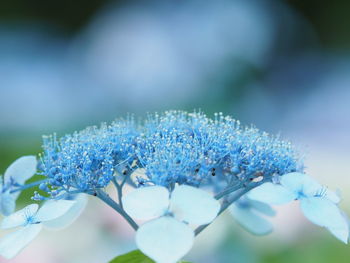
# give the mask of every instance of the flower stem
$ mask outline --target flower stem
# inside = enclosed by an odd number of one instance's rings
[[[238,183],[238,184],[231,186],[227,188],[221,192],[214,196],[214,198],[218,200],[225,196],[226,195],[227,195],[233,192],[238,190],[242,187],[242,183]]]
[[[48,179],[44,179],[42,180],[36,181],[32,183],[20,186],[16,189],[10,191],[11,194],[16,192],[31,188],[41,184],[42,183],[44,183],[48,181]]]
[[[239,187],[236,192],[228,199],[223,202],[220,210],[217,216],[221,215],[228,207],[252,189],[260,185],[263,182],[258,182],[260,183],[256,183],[248,185],[243,188],[239,189]],[[208,224],[197,227],[195,230],[195,234],[196,236],[201,233],[204,229],[210,225],[211,224]],[[228,193],[231,193],[236,190],[232,190],[234,187],[232,187],[222,192],[228,192],[229,189],[231,191]],[[217,199],[220,199],[218,198],[214,197]],[[229,194],[227,193],[224,195]]]
[[[118,197],[118,203],[121,208],[122,209],[123,209],[122,196],[122,189],[121,185],[119,185],[115,177],[112,180],[113,183],[116,189]]]
[[[125,174],[121,182],[119,184],[115,175],[112,180],[112,181],[117,191],[118,198],[118,202],[121,208],[123,209],[122,195],[122,191],[125,184],[127,180],[130,176],[132,171],[130,171],[126,174]]]
[[[110,198],[108,194],[101,190],[100,190],[98,191],[97,192],[97,197],[111,207],[117,212],[124,217],[133,229],[136,230],[138,229],[138,226],[136,222],[126,213],[124,209],[111,198]]]

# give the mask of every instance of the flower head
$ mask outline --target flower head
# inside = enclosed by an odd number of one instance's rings
[[[145,123],[142,133],[138,140],[136,151],[140,164],[145,169],[148,180],[140,180],[144,184],[152,184],[165,186],[170,188],[176,183],[196,186],[213,181],[213,175],[227,181],[238,180],[248,182],[256,177],[270,178],[274,175],[279,175],[296,171],[302,171],[303,166],[297,153],[289,142],[282,141],[278,137],[274,137],[253,127],[242,127],[239,122],[228,116],[217,114],[214,120],[201,113],[190,113],[179,111],[170,111],[160,115],[151,115]]]
[[[44,137],[44,152],[41,165],[42,174],[49,178],[48,184],[51,188],[41,187],[46,190],[54,197],[61,191],[77,190],[83,192],[90,192],[107,186],[113,177],[119,163],[126,162],[131,164],[133,156],[134,140],[137,133],[132,120],[127,121],[118,121],[109,126],[104,124],[99,127],[90,127],[84,130],[71,135],[67,135],[58,140],[55,136]]]
[[[137,154],[141,165],[145,168],[149,183],[168,187],[174,185],[175,183],[193,185],[198,186],[201,182],[209,174],[211,169],[216,165],[218,160],[213,160],[211,154],[213,151],[212,142],[213,138],[209,134],[210,125],[209,124],[210,120],[205,115],[197,113],[190,114],[183,112],[171,111],[161,115],[156,114],[152,116],[146,121],[142,135],[138,140]]]
[[[296,152],[290,144],[251,127],[242,127],[239,122],[229,117],[218,113],[213,120],[199,112],[168,111],[163,114],[150,115],[142,125],[136,125],[132,120],[115,122],[111,125],[103,125],[99,128],[91,127],[59,139],[54,136],[44,138],[44,153],[42,159],[42,174],[50,179],[47,184],[52,188],[42,187],[54,197],[62,190],[67,191],[73,189],[83,192],[92,192],[96,189],[106,187],[120,167],[125,167],[132,171],[131,167],[135,164],[145,170],[145,177],[139,178],[138,185],[158,185],[167,187],[171,190],[175,184],[184,184],[198,187],[204,184],[216,184],[221,181],[231,182],[235,180],[247,182],[259,176],[267,179],[276,174],[280,175],[290,172],[301,171],[303,167]]]
[[[32,204],[4,218],[1,224],[1,229],[8,229],[20,227],[18,230],[8,234],[0,239],[0,254],[6,258],[10,259],[14,257],[38,235],[45,223],[58,218],[65,214],[72,206],[76,202],[72,201],[64,200],[57,201],[51,200],[47,202],[39,209],[38,204]]]
[[[300,201],[301,208],[304,214],[309,220],[315,224],[326,228],[339,239],[345,243],[348,243],[349,231],[348,221],[340,210],[337,205],[340,201],[339,195],[329,190],[310,177],[305,174],[297,173],[289,173],[278,178],[275,183],[271,182],[266,183],[254,189],[248,193],[249,198],[271,204],[284,204],[294,200]]]
[[[2,223],[2,228],[20,227],[20,229],[0,239],[0,254],[8,258],[12,258],[39,233],[43,225],[50,228],[60,228],[70,225],[80,214],[88,201],[83,194],[94,195],[124,217],[136,231],[136,243],[141,251],[159,263],[175,263],[191,249],[195,237],[220,214],[229,208],[236,221],[253,234],[262,235],[272,231],[272,225],[263,216],[273,216],[276,212],[267,204],[280,204],[299,199],[304,215],[315,224],[325,227],[341,240],[347,242],[349,231],[348,223],[338,204],[340,200],[338,196],[303,173],[304,167],[298,154],[290,143],[252,127],[244,127],[237,121],[220,113],[215,115],[213,119],[200,112],[169,111],[162,114],[148,115],[147,120],[136,125],[132,118],[116,121],[109,125],[103,124],[99,127],[90,127],[58,139],[54,136],[44,137],[44,151],[38,168],[46,178],[26,185],[24,183],[36,170],[36,157],[24,157],[16,161],[5,173],[4,182],[0,184],[0,208],[2,213],[9,213],[14,210],[15,200],[21,190],[36,186],[50,195],[45,197],[36,192],[33,199],[46,200],[40,209],[35,203],[5,218]],[[104,190],[111,182],[117,191],[116,200]],[[137,189],[123,196],[126,183]],[[147,221],[140,226],[134,220],[142,220]]]

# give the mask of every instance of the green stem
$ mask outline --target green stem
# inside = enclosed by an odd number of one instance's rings
[[[110,198],[108,194],[101,190],[97,191],[97,197],[111,207],[117,212],[123,216],[135,231],[136,230],[138,229],[138,226],[136,222],[126,213],[124,209],[111,198]]]

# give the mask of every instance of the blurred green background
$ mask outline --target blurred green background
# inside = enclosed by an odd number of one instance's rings
[[[332,188],[339,188],[343,194],[342,208],[350,213],[350,168],[348,164],[350,156],[350,33],[350,2],[345,0],[323,1],[239,0],[193,1],[125,1],[97,0],[85,1],[1,0],[0,8],[0,174],[19,156],[41,153],[41,135],[56,132],[60,135],[132,113],[141,117],[150,112],[171,109],[202,110],[211,116],[215,111],[230,114],[248,125],[252,124],[271,133],[281,133],[283,137],[289,139],[304,153],[307,172]],[[350,249],[336,240],[323,229],[316,228],[304,219],[295,203],[278,209],[275,232],[267,237],[253,237],[241,230],[226,214],[198,238],[196,246],[188,256],[189,261],[209,263],[240,262],[311,262],[350,262]],[[113,212],[91,199],[90,206],[79,221],[66,230],[58,233],[45,233],[12,262],[62,263],[69,262],[104,262],[116,255],[134,249],[132,231]],[[20,198],[22,203],[31,195],[29,191]],[[72,244],[73,237],[78,240]]]

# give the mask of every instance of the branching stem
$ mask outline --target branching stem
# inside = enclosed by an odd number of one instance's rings
[[[122,207],[111,198],[110,197],[108,194],[101,190],[98,190],[96,194],[97,194],[97,197],[111,207],[117,212],[124,217],[134,230],[136,230],[138,229],[138,225],[137,224],[125,211]]]
[[[263,182],[258,182],[260,183],[253,183],[244,187],[245,188],[241,188],[241,185],[237,190],[236,188],[236,192],[231,195],[228,199],[223,202],[220,210],[218,214],[218,216],[224,212],[228,207],[240,198],[249,191],[254,188],[260,185]],[[200,226],[195,230],[195,234],[196,236],[201,233],[204,229],[210,225],[211,224],[207,224],[205,225]],[[230,188],[227,188],[229,189],[223,191],[222,193],[227,192],[225,195],[226,195],[233,192],[234,187]],[[225,196],[220,193],[218,195],[222,196],[221,197]],[[220,199],[218,198],[215,196],[216,199]]]
[[[221,192],[214,196],[214,198],[218,200],[227,195],[232,193],[233,192],[239,190],[242,186],[242,182],[241,184],[240,182],[236,184],[227,188]]]
[[[48,181],[48,179],[42,179],[44,180],[35,181],[35,182],[20,186],[19,187],[15,189],[10,191],[11,194],[16,192],[31,188],[32,188]]]

